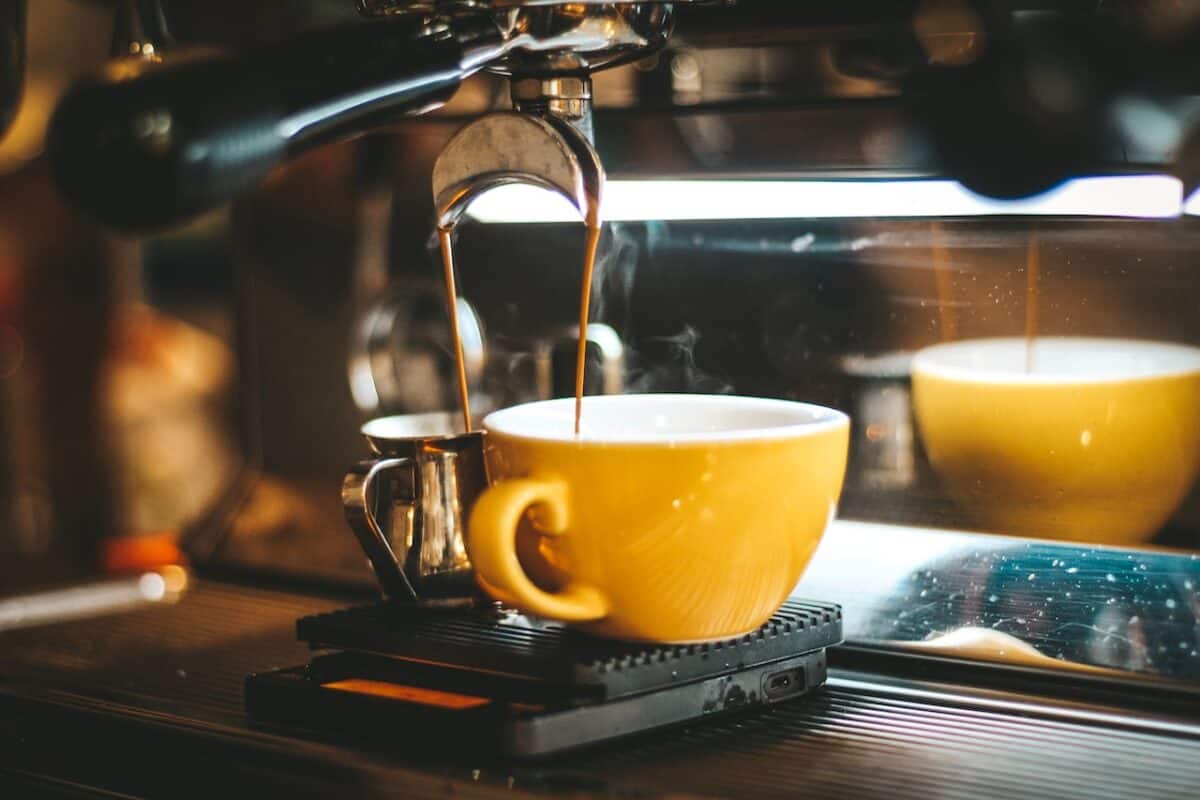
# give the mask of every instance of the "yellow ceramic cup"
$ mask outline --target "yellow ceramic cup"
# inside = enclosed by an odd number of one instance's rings
[[[540,617],[578,624],[592,634],[623,639],[678,643],[715,640],[749,633],[770,618],[797,584],[835,511],[844,478],[848,446],[849,418],[835,410],[785,401],[725,396],[673,395],[629,395],[586,398],[582,437],[573,436],[574,399],[546,401],[500,411],[485,418],[487,462],[493,484],[472,507],[467,547],[481,586],[496,599]]]
[[[1036,338],[1027,370],[1026,340],[1014,338],[962,341],[933,347],[916,354],[912,371],[914,405],[921,434],[932,463],[959,504],[987,530],[1007,534],[1113,544],[1130,544],[1149,540],[1185,498],[1200,468],[1200,350],[1180,345],[1120,339]]]

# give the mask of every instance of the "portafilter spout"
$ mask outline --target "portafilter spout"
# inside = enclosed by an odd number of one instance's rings
[[[600,224],[600,203],[606,178],[599,157],[584,130],[590,127],[590,82],[585,78],[534,80],[533,84],[546,87],[551,96],[534,96],[534,86],[514,84],[514,93],[524,92],[524,100],[517,96],[517,108],[529,109],[489,114],[470,123],[453,137],[436,161],[433,173],[433,192],[439,230],[451,230],[474,199],[493,187],[514,183],[531,184],[557,192],[570,201],[590,228]]]

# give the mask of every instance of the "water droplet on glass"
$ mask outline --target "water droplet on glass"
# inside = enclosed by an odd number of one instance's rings
[[[992,603],[997,602],[999,598],[996,594],[991,594],[988,598],[988,602]]]
[[[1176,600],[1172,598],[1168,598],[1165,602],[1165,606],[1169,609],[1175,609],[1177,604]]]
[[[809,249],[815,242],[815,237],[812,233],[808,233],[803,236],[795,238],[791,243],[791,250],[795,253],[800,253]]]
[[[1036,578],[1036,573],[1030,573],[1028,577],[1028,581],[1034,581]]]
[[[1106,576],[1106,581],[1111,583],[1115,583],[1116,582],[1116,578],[1115,577],[1112,573],[1108,573]]]
[[[1065,571],[1069,574],[1077,574],[1080,570],[1076,567],[1070,567]]]

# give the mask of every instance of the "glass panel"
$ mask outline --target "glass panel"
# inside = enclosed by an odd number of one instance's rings
[[[1194,320],[1200,285],[1186,264],[1198,230],[1188,217],[1158,221],[1052,215],[1041,217],[664,221],[613,223],[611,257],[602,265],[597,320],[618,330],[625,342],[626,391],[720,391],[796,398],[844,408],[855,420],[852,460],[842,507],[844,517],[1115,545],[1147,543],[1185,547],[1198,545],[1192,486],[1200,463],[1200,332]],[[505,252],[516,270],[549,275],[577,236],[569,225],[479,225],[462,236],[464,283],[487,281],[480,295],[483,315],[500,302],[534,308],[539,299],[506,292],[484,275],[485,253]],[[1129,212],[1148,196],[1131,183]],[[1182,199],[1168,178],[1165,184],[1178,215]]]
[[[953,531],[842,520],[834,523],[797,591],[806,596],[834,599],[843,605],[847,639],[853,643],[918,654],[1001,663],[1042,670],[1064,671],[1093,678],[1115,678],[1127,673],[1159,681],[1200,682],[1200,557],[1193,553],[1162,550],[1126,550],[972,534]]]
[[[1113,674],[1195,681],[1197,673],[1200,521],[1194,484],[1200,449],[1200,331],[1196,321],[1200,283],[1190,265],[1198,229],[1176,192],[1168,219],[1123,219],[1025,207],[1023,215],[848,219],[841,214],[790,220],[625,221],[613,224],[596,318],[621,334],[627,363],[625,391],[727,392],[792,398],[841,408],[853,417],[852,454],[839,514],[797,592],[844,603],[848,638],[857,644],[1109,677]],[[494,304],[517,304],[529,314],[553,315],[550,298],[502,289],[493,273],[568,283],[579,231],[566,224],[508,223],[478,224],[461,236],[464,284],[486,318],[497,318]],[[526,206],[506,214],[552,212]],[[502,269],[487,254],[506,253]],[[1035,334],[1028,363],[1026,333]],[[966,350],[938,351],[946,342]]]

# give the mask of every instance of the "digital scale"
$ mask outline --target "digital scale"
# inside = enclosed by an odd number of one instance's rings
[[[497,611],[439,610],[384,603],[299,619],[297,636],[319,653],[307,665],[252,675],[246,679],[245,700],[248,713],[259,722],[326,732],[407,738],[523,758],[539,757],[715,715],[748,710],[800,697],[825,683],[827,648],[842,642],[842,609],[834,604],[791,599],[754,634],[719,642],[676,646],[612,641],[591,637],[562,625]]]

